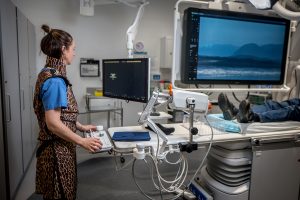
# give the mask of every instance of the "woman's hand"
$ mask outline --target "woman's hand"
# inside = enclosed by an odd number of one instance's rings
[[[97,127],[93,125],[88,124],[90,125],[84,125],[80,123],[77,121],[76,124],[77,131],[78,130],[82,132],[92,131],[96,131],[97,129]]]
[[[80,124],[79,128],[80,126],[80,131],[84,132],[91,131],[96,131],[97,129],[97,127],[93,125],[84,125]]]
[[[99,138],[95,137],[96,138],[91,137],[89,138],[82,138],[79,144],[81,146],[87,150],[91,152],[94,152],[102,148],[102,144]],[[77,120],[76,125],[77,129],[78,129],[83,132],[97,131],[97,127],[94,125],[84,125],[80,124]]]
[[[81,146],[87,150],[91,152],[94,152],[100,149],[101,149],[103,144],[102,143],[98,138],[94,138],[90,137],[91,138],[82,138],[82,141]]]

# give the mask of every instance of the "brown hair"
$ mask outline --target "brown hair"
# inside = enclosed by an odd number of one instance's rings
[[[44,24],[41,27],[44,31],[46,34],[42,39],[40,44],[41,50],[45,55],[58,59],[60,59],[61,58],[63,53],[62,50],[62,49],[64,45],[66,49],[68,49],[72,43],[73,39],[71,35],[68,33],[62,30],[56,29],[50,29],[50,27],[49,26]]]

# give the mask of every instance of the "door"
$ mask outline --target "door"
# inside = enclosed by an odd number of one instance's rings
[[[1,56],[2,48],[1,39],[0,42],[0,84],[1,82],[0,91],[0,191],[1,191],[0,195],[0,199],[8,199],[8,193],[7,195],[8,185],[6,179],[6,162],[5,155],[4,136],[4,125],[3,106],[3,98],[2,100],[3,95],[2,84],[3,86],[2,77],[2,72],[3,68],[2,65],[2,61]],[[1,37],[1,25],[0,27],[0,39]],[[0,23],[1,21],[1,13],[0,15]]]
[[[31,42],[33,42],[31,37],[33,32],[35,32],[31,30],[34,28],[25,16],[17,9],[17,19],[18,41],[19,63],[20,92],[21,118],[21,132],[22,142],[23,164],[24,172],[31,161],[36,144],[37,139],[36,134],[33,130],[34,122],[36,118],[33,115],[33,105],[32,107],[33,98],[31,77],[34,72],[31,71],[31,65],[33,65],[31,55],[35,60],[35,48],[32,47]]]
[[[16,13],[16,9],[12,2],[8,0],[0,0],[1,18],[1,27],[2,33],[1,37],[2,47],[2,72],[3,84],[2,86],[4,94],[4,99],[3,99],[5,107],[4,111],[5,121],[6,138],[7,152],[8,172],[10,189],[10,193],[11,199],[16,192],[18,186],[23,175],[22,139],[21,134],[20,97],[18,59],[18,43],[17,34]]]

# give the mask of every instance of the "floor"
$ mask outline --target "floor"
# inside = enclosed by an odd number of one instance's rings
[[[120,161],[120,157],[116,157],[106,153],[92,154],[88,153],[82,149],[78,147],[78,188],[77,199],[87,200],[104,199],[116,200],[121,198],[131,200],[139,200],[148,199],[140,192],[135,183],[132,174],[133,155],[126,155],[124,165]],[[137,182],[144,191],[154,199],[160,199],[160,194],[154,187],[150,175],[149,169],[142,160],[138,160],[135,164],[135,177]],[[16,200],[22,200],[26,199],[33,200],[42,200],[41,196],[34,194],[34,187],[35,165],[36,160],[33,160],[32,164],[16,197]],[[188,158],[189,166],[189,172],[188,177],[192,177],[200,164],[202,158],[205,153],[205,149],[200,149],[200,150],[184,155]],[[167,180],[175,177],[177,170],[171,166],[163,166],[161,169],[161,173]],[[173,194],[169,195],[164,194],[164,199],[173,197]]]

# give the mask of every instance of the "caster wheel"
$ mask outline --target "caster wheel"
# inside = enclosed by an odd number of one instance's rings
[[[125,161],[125,158],[124,157],[120,157],[121,164],[122,163],[126,162]]]
[[[112,148],[111,150],[110,150],[106,153],[111,154],[113,153],[113,152]]]

